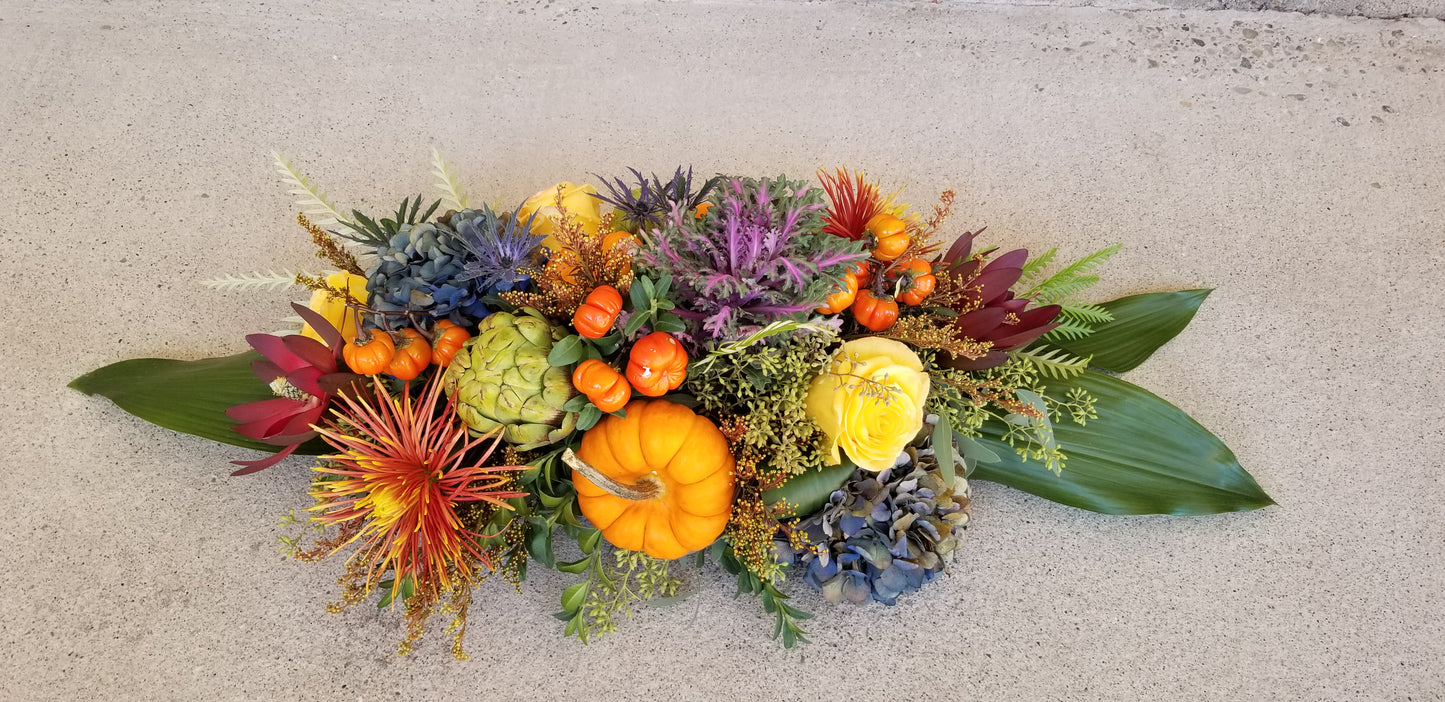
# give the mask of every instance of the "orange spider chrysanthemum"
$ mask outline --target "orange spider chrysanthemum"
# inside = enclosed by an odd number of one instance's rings
[[[363,520],[356,534],[335,549],[362,539],[361,549],[354,557],[368,569],[364,582],[367,592],[374,588],[388,569],[394,571],[394,590],[409,577],[419,591],[450,591],[453,577],[473,580],[473,561],[490,570],[491,558],[476,542],[490,536],[469,531],[456,511],[460,503],[485,501],[506,509],[505,499],[524,496],[523,492],[503,490],[511,478],[504,472],[523,470],[525,466],[482,466],[496,448],[500,436],[490,435],[468,440],[466,427],[458,418],[449,399],[444,401],[438,373],[415,401],[406,392],[394,398],[380,381],[374,382],[374,397],[338,396],[333,409],[334,419],[317,431],[338,453],[321,457],[311,495],[317,500],[315,521],[333,526]],[[489,438],[494,440],[479,459],[468,464],[467,453]]]

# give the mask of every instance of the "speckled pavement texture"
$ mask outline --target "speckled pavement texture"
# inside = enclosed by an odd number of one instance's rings
[[[1445,696],[1443,412],[1445,270],[1445,25],[1435,20],[1377,21],[1275,13],[1123,11],[903,3],[433,3],[0,2],[0,284],[4,308],[0,541],[6,593],[0,600],[0,697],[8,700],[547,699],[1429,700]],[[588,646],[564,638],[552,613],[570,576],[539,572],[516,594],[500,583],[480,590],[467,640],[473,661],[453,663],[443,637],[431,634],[412,658],[397,658],[398,619],[367,606],[328,616],[339,564],[301,565],[278,555],[279,516],[307,504],[303,461],[238,480],[226,461],[254,456],[155,428],[64,385],[82,372],[126,357],[222,355],[243,349],[242,334],[279,328],[282,295],[226,295],[196,284],[216,274],[316,265],[267,155],[281,148],[346,206],[381,208],[430,185],[429,148],[441,148],[485,199],[513,202],[562,178],[688,162],[705,171],[799,174],[835,162],[859,166],[925,204],[943,187],[960,191],[955,230],[987,224],[990,243],[1081,253],[1122,241],[1097,297],[1180,288],[1217,287],[1189,330],[1128,377],[1180,405],[1228,442],[1279,507],[1200,519],[1092,515],[979,482],[969,542],[946,578],[894,606],[832,607],[794,583],[814,645],[789,653],[767,638],[772,622],[719,571],[685,572],[694,594],[673,607],[644,609],[614,635]]]

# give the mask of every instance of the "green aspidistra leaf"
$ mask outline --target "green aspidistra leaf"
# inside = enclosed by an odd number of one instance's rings
[[[1090,367],[1117,372],[1131,370],[1144,362],[1159,348],[1178,334],[1188,325],[1212,289],[1197,289],[1173,292],[1140,294],[1121,298],[1099,305],[1113,314],[1114,320],[1097,326],[1090,335],[1071,340],[1051,339],[1046,344],[1082,358],[1090,358]]]
[[[230,356],[190,361],[151,358],[127,360],[100,368],[72,381],[68,386],[89,395],[105,396],[125,411],[158,426],[222,443],[273,453],[281,448],[243,436],[232,429],[235,424],[224,412],[233,405],[275,398],[268,385],[260,381],[251,370],[251,364],[263,357],[253,350]],[[315,455],[328,451],[328,446],[314,439],[296,450],[301,455]]]
[[[820,470],[810,470],[790,478],[780,487],[763,492],[764,502],[771,506],[785,499],[791,508],[790,516],[803,516],[815,512],[828,500],[830,495],[842,486],[856,469],[856,465],[844,454],[840,463],[833,466],[825,466]]]
[[[979,442],[1001,458],[1000,462],[978,465],[971,477],[1004,484],[1062,504],[1108,514],[1159,514],[1192,515],[1252,510],[1274,504],[1225,444],[1180,409],[1142,388],[1092,369],[1073,379],[1048,381],[1048,395],[1061,398],[1074,388],[1081,388],[1095,398],[1098,417],[1081,426],[1064,417],[1053,424],[1053,436],[1068,457],[1061,474],[1056,475],[1037,463],[1022,461],[1012,447],[1002,440],[1004,426],[995,420],[984,424]]]

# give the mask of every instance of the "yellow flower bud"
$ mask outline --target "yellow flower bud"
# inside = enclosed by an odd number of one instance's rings
[[[553,238],[563,214],[558,206],[558,190],[561,189],[561,206],[587,234],[596,234],[601,226],[601,201],[593,197],[598,191],[591,185],[580,185],[565,181],[536,193],[518,209],[516,216],[519,221],[524,223],[535,213],[536,217],[532,225],[532,232],[548,237],[542,243],[555,251],[561,248]]]
[[[880,337],[868,337],[844,343],[831,368],[813,380],[805,402],[806,411],[827,436],[825,461],[832,466],[841,462],[840,450],[847,453],[858,466],[866,470],[879,471],[892,467],[898,457],[923,427],[924,408],[931,382],[917,354],[901,342]]]
[[[340,330],[345,341],[349,342],[355,339],[357,332],[357,317],[346,308],[344,299],[331,297],[325,291],[313,291],[308,304],[309,309],[323,316]],[[325,282],[328,287],[337,290],[345,289],[358,301],[364,304],[368,304],[367,278],[344,272],[338,272],[327,275]],[[322,337],[308,324],[302,328],[302,335],[320,341]]]

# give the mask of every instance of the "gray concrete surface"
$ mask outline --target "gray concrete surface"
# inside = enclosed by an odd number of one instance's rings
[[[948,0],[954,2],[996,5],[1066,7],[1094,7],[1104,9],[1145,10],[1226,10],[1291,12],[1389,19],[1412,17],[1423,17],[1445,19],[1445,0]]]
[[[1442,412],[1445,275],[1445,24],[1263,13],[1147,12],[927,4],[578,3],[90,3],[0,3],[0,289],[6,302],[0,423],[7,438],[1,469],[0,698],[9,699],[821,699],[1120,699],[1425,700],[1445,696]],[[893,607],[830,607],[798,585],[814,646],[786,653],[765,637],[769,624],[757,603],[733,598],[729,578],[711,570],[686,575],[696,593],[679,605],[645,610],[615,635],[587,647],[563,638],[552,613],[570,576],[540,573],[517,594],[500,585],[481,590],[468,639],[474,661],[454,664],[438,635],[407,660],[394,655],[398,621],[364,607],[339,617],[324,614],[339,564],[301,565],[278,556],[276,518],[307,503],[303,462],[241,480],[226,475],[234,451],[156,429],[63,387],[75,375],[123,357],[228,354],[288,313],[280,296],[225,296],[194,282],[217,274],[315,263],[266,155],[280,147],[347,205],[381,208],[428,185],[429,147],[448,152],[478,194],[512,202],[563,177],[689,162],[705,171],[802,173],[837,161],[864,167],[923,203],[944,186],[960,190],[958,228],[988,224],[992,242],[1081,253],[1118,240],[1126,245],[1098,295],[1203,286],[1218,288],[1190,329],[1131,378],[1184,407],[1228,442],[1281,506],[1255,513],[1194,519],[1099,517],[979,483],[970,540],[949,577]]]

